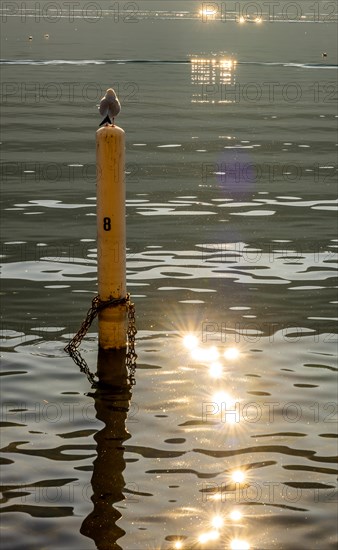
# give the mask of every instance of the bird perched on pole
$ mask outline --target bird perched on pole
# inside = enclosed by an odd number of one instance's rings
[[[100,124],[100,126],[107,123],[110,124],[114,124],[114,119],[119,113],[121,109],[120,103],[115,92],[112,88],[108,88],[106,92],[105,96],[101,99],[99,107],[99,112],[104,118]]]

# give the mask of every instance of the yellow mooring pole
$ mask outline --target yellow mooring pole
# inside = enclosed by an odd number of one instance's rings
[[[125,134],[122,128],[108,124],[98,129],[96,133],[97,192],[97,251],[98,273],[98,292],[99,298],[102,302],[114,299],[122,299],[126,297],[126,234],[125,211]],[[99,336],[99,347],[106,349],[116,349],[125,348],[127,344],[127,322],[126,305],[124,304],[105,307],[98,314]]]

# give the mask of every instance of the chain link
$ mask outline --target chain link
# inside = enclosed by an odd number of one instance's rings
[[[98,313],[98,305],[100,300],[98,296],[94,297],[91,306],[87,312],[86,316],[79,330],[65,348],[64,348],[66,352],[70,354],[74,353],[79,346],[82,340],[87,333],[93,321]]]
[[[128,314],[128,322],[127,335],[128,349],[126,357],[126,365],[128,369],[130,381],[131,385],[135,385],[136,381],[135,376],[137,355],[135,351],[135,337],[137,333],[135,315],[135,306],[133,302],[131,302],[129,293],[127,295],[127,299],[126,303]]]
[[[94,297],[85,318],[78,331],[64,349],[71,356],[75,363],[79,366],[81,371],[85,373],[90,383],[94,386],[96,384],[94,376],[91,372],[86,362],[82,357],[80,353],[77,349],[80,345],[82,340],[87,333],[93,321],[97,317],[98,313],[107,307],[110,307],[125,304],[128,316],[127,339],[127,345],[126,364],[129,374],[129,379],[131,386],[136,384],[135,376],[137,355],[135,351],[135,337],[137,333],[135,317],[135,305],[130,299],[130,295],[128,292],[124,298],[101,301],[99,296]]]

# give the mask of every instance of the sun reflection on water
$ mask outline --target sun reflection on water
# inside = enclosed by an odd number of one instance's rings
[[[263,21],[262,17],[258,16],[254,18],[253,18],[248,15],[249,16],[243,17],[245,16],[240,16],[236,19],[239,24],[243,24],[248,22],[250,23],[261,24]]]
[[[210,378],[211,389],[208,385],[207,394],[203,385],[203,400],[208,399],[209,407],[207,407],[206,412],[214,421],[218,421],[225,425],[239,424],[240,420],[239,409],[240,400],[236,395],[236,399],[227,391],[225,391],[217,385],[215,389],[212,388],[212,382],[222,380],[226,375],[227,364],[230,366],[240,358],[240,352],[237,348],[233,346],[223,350],[219,349],[216,346],[204,347],[200,344],[196,334],[188,332],[183,337],[183,345],[188,351],[191,359],[201,364],[202,368],[207,366],[207,373]],[[222,354],[224,359],[221,360]]]
[[[200,389],[204,400],[205,414],[205,420],[213,420],[213,426],[217,426],[217,432],[213,432],[222,442],[225,436],[231,444],[239,439],[244,427],[240,421],[240,408],[241,398],[237,396],[238,382],[242,383],[242,376],[238,374],[244,354],[236,345],[230,345],[227,339],[227,346],[222,345],[212,346],[207,344],[197,337],[197,332],[182,332],[182,344],[190,358],[195,364],[194,369],[205,377]],[[213,486],[203,491],[203,496],[212,508],[203,522],[200,533],[191,534],[191,543],[178,538],[172,542],[172,548],[178,550],[190,547],[213,549],[216,544],[225,544],[224,548],[230,550],[250,550],[250,544],[245,536],[245,526],[242,512],[237,508],[222,510],[222,506],[230,492],[243,490],[248,485],[248,474],[247,467],[240,464],[228,464],[226,477],[223,481],[222,489]],[[226,375],[228,379],[219,383]],[[232,532],[227,532],[229,528]]]
[[[217,515],[212,518],[211,523],[212,527],[216,529],[220,529],[224,524],[224,520],[222,516],[218,515]]]
[[[205,348],[195,347],[191,352],[191,356],[194,360],[203,362],[208,363],[216,361],[219,357],[219,353],[216,347]]]
[[[207,542],[217,540],[220,536],[219,531],[215,530],[214,530],[204,533],[203,533],[198,537],[198,541],[200,544],[204,544]]]
[[[262,10],[256,5],[252,2],[252,7],[256,8],[256,14],[250,13],[249,15],[247,6],[239,10],[239,11],[245,14],[245,16],[240,14],[235,11],[227,13],[227,11],[225,3],[221,3],[217,4],[213,2],[206,4],[205,2],[199,10],[198,14],[203,22],[216,21],[234,21],[241,24],[249,22],[250,23],[262,23],[263,20],[262,15]]]
[[[216,404],[219,407],[226,406],[227,409],[229,409],[235,404],[235,400],[227,393],[223,391],[216,391],[212,396],[212,402]]]
[[[238,469],[234,471],[233,471],[231,475],[232,481],[239,484],[244,482],[246,477],[245,472],[239,469]]]
[[[204,57],[193,55],[191,57],[191,83],[194,90],[192,96],[192,103],[231,103],[235,100],[228,92],[228,87],[234,86],[235,82],[235,75],[237,64],[236,60],[221,54]]]
[[[233,347],[229,348],[224,351],[224,358],[230,360],[236,360],[239,358],[240,354],[239,350],[237,348]]]
[[[190,351],[191,358],[197,361],[211,363],[209,373],[211,377],[218,378],[222,373],[222,364],[217,361],[220,356],[220,352],[215,345],[207,348],[199,346],[199,341],[196,335],[188,333],[183,337],[183,346]],[[226,348],[223,353],[224,358],[229,361],[234,361],[239,359],[240,355],[240,351],[235,347]]]
[[[250,546],[248,542],[244,540],[238,539],[233,539],[231,542],[230,546],[231,550],[250,550]]]
[[[233,510],[229,515],[230,519],[235,522],[240,521],[242,518],[242,513],[238,510]]]
[[[211,19],[215,18],[218,12],[217,8],[214,7],[210,5],[211,6],[201,8],[199,11],[199,15],[201,15],[203,20],[204,19],[207,18],[211,18]]]
[[[215,379],[221,378],[221,377],[223,373],[223,368],[221,363],[217,362],[212,362],[209,368],[209,375],[213,378],[217,378]]]
[[[188,349],[193,350],[194,348],[198,347],[199,342],[197,337],[195,335],[188,333],[190,334],[186,334],[183,338],[183,345]]]

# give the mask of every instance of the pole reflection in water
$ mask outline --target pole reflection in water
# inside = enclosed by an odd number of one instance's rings
[[[126,349],[109,351],[100,349],[98,356],[98,369],[97,373],[99,380],[95,393],[91,394],[95,401],[96,417],[104,423],[104,427],[94,436],[97,446],[97,456],[93,464],[94,468],[91,481],[93,493],[91,499],[94,506],[93,510],[84,520],[80,530],[81,534],[93,539],[98,550],[122,550],[117,542],[126,532],[115,523],[123,516],[114,505],[126,499],[123,493],[125,485],[123,473],[126,464],[124,458],[124,448],[123,444],[130,436],[126,429],[125,425],[131,397],[131,390],[126,365]]]

